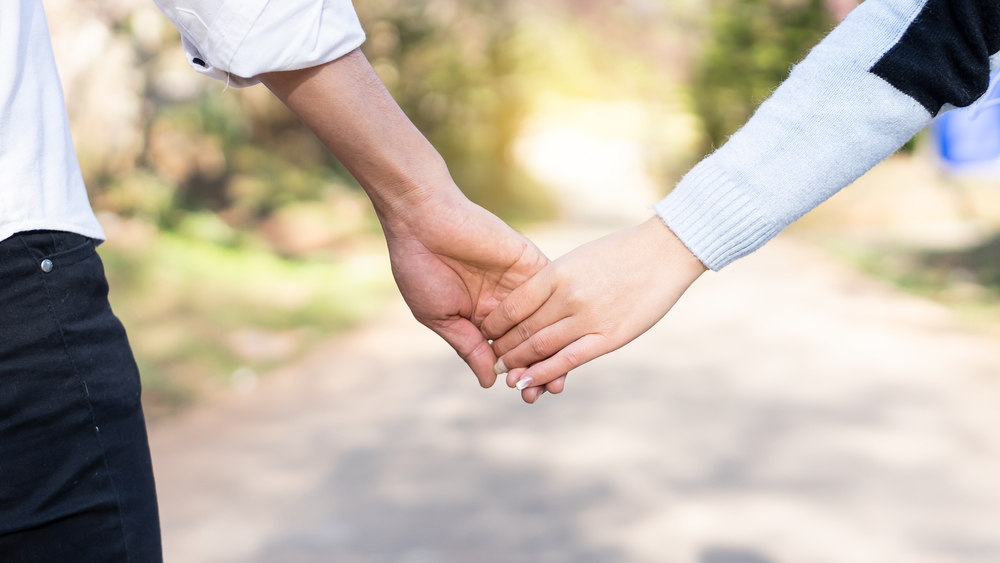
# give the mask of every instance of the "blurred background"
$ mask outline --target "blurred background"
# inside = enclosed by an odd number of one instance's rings
[[[378,224],[359,186],[302,124],[262,86],[236,91],[191,72],[184,59],[179,34],[149,0],[45,0],[79,160],[92,200],[111,239],[102,249],[115,287],[115,308],[130,329],[145,381],[150,412],[169,412],[206,392],[229,387],[234,373],[258,373],[297,356],[328,334],[369,316],[392,286],[386,277]],[[570,1],[549,3],[465,0],[360,0],[355,4],[369,39],[362,48],[399,104],[444,156],[459,186],[474,200],[519,228],[547,220],[630,221],[643,215],[690,166],[739,127],[799,58],[832,26],[844,3],[801,0]],[[278,287],[282,300],[265,299]]]
[[[183,414],[251,396],[259,386],[330,348],[330,336],[384,317],[397,301],[378,224],[363,192],[344,169],[264,86],[231,90],[188,69],[177,32],[150,0],[44,0],[78,154],[93,205],[110,238],[100,249],[111,279],[113,308],[127,326],[142,373],[147,416],[159,427],[200,432],[206,422],[182,424]],[[853,0],[558,0],[542,3],[519,0],[354,0],[368,38],[363,50],[398,103],[446,159],[455,180],[470,198],[561,252],[606,229],[636,224],[690,167],[735,132],[814,44],[855,7]],[[973,119],[957,114],[940,121],[870,173],[796,224],[787,236],[866,282],[898,288],[934,304],[978,336],[1000,332],[1000,111],[993,106]],[[342,561],[586,561],[667,560],[594,548],[571,556],[534,544],[491,559],[466,546],[457,560],[430,549]],[[701,563],[759,563],[771,560],[738,544],[701,548]],[[240,555],[222,548],[173,560],[332,560],[325,555]],[[235,531],[198,532],[172,545],[216,545],[215,540]],[[171,495],[169,462],[158,461],[158,478]],[[187,435],[165,430],[159,441],[179,447]],[[997,545],[980,543],[976,553],[1000,556]],[[180,522],[194,513],[177,509],[164,522]],[[656,533],[635,536],[638,545],[656,545]],[[681,528],[702,530],[696,512]]]

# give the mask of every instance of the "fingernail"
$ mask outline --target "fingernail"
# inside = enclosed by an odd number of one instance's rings
[[[498,376],[508,372],[508,370],[504,363],[503,359],[501,357],[494,366],[494,373]]]
[[[516,385],[516,390],[523,390],[530,386],[533,382],[533,380],[530,376],[519,380]]]

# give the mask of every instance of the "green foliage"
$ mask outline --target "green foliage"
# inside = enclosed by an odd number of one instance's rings
[[[747,121],[756,109],[789,74],[791,65],[802,59],[815,44],[833,27],[834,23],[821,0],[712,0],[709,28],[710,39],[692,83],[696,111],[702,120],[712,147],[706,147],[706,152],[718,147]]]
[[[148,130],[144,165],[161,181],[174,186],[169,207],[153,218],[162,228],[175,229],[187,213],[197,213],[207,210],[221,214],[234,228],[253,231],[274,211],[296,201],[319,201],[333,188],[359,189],[357,185],[308,129],[289,111],[265,91],[212,91],[211,86],[204,95],[193,101],[164,103],[155,111]],[[128,216],[141,209],[112,209]]]
[[[958,250],[925,252],[920,258],[921,270],[929,274],[933,273],[950,281],[956,280],[972,283],[977,283],[987,288],[996,295],[1000,295],[1000,234],[978,245],[970,248]]]
[[[104,165],[85,166],[97,209],[147,219],[170,231],[177,228],[188,214],[212,211],[238,231],[253,232],[284,206],[325,200],[331,188],[360,190],[354,179],[302,123],[261,85],[238,91],[184,69],[178,34],[170,27],[157,51],[148,53],[136,46],[137,57],[143,59],[145,109],[141,125],[145,141],[134,167],[123,174],[103,175]],[[364,50],[388,88],[411,119],[444,156],[457,183],[470,198],[507,219],[519,221],[548,217],[553,207],[543,190],[519,170],[509,154],[522,120],[530,108],[530,97],[518,77],[525,64],[525,51],[518,48],[518,24],[509,2],[418,0],[360,0],[355,4],[368,35]],[[131,20],[125,20],[116,33],[132,34]],[[180,80],[181,87],[169,88],[170,80]]]

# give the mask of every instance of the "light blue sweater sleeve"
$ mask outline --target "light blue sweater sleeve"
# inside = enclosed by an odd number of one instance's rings
[[[1000,12],[974,0],[867,0],[808,55],[740,131],[721,148],[703,160],[682,179],[673,192],[655,206],[657,214],[707,267],[717,270],[760,247],[786,227],[897,150],[940,112],[973,102],[985,93],[1000,44]]]

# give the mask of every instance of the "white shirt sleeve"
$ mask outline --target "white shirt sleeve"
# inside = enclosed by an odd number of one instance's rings
[[[197,71],[235,87],[240,88],[258,83],[257,76],[266,72],[302,69],[330,62],[354,50],[364,42],[366,37],[350,0],[153,0],[180,32],[189,64]]]

